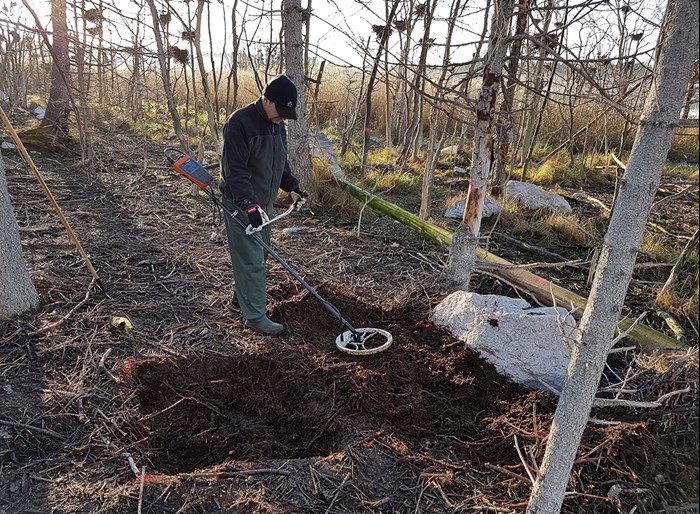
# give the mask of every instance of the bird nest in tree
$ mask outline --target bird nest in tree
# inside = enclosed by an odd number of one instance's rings
[[[186,49],[182,49],[174,45],[169,47],[168,51],[168,55],[174,59],[181,64],[187,64],[189,56],[189,51]]]

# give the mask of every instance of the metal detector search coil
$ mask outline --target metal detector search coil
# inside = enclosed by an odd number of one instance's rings
[[[384,330],[375,328],[355,328],[355,334],[349,330],[343,333],[336,338],[336,345],[338,349],[346,353],[354,355],[369,355],[383,352],[391,346],[393,339],[390,333]],[[375,340],[370,339],[377,335]]]

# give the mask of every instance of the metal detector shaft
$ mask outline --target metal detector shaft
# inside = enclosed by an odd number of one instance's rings
[[[335,317],[352,333],[354,337],[359,337],[357,330],[343,317],[338,309],[333,304],[326,300],[319,294],[280,256],[262,239],[258,233],[253,233],[248,235],[281,265],[306,289],[320,302],[325,309]],[[245,230],[247,226],[235,214],[208,189],[203,189],[212,200],[216,204],[228,215],[239,224],[239,226]]]

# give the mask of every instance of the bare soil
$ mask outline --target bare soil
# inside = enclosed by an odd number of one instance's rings
[[[32,153],[42,174],[111,293],[107,298],[92,282],[84,264],[19,155],[3,155],[29,270],[43,300],[40,311],[0,326],[0,513],[374,513],[523,512],[531,489],[530,477],[542,456],[557,397],[512,384],[475,353],[429,321],[430,310],[450,291],[440,272],[447,250],[426,242],[407,229],[379,216],[367,216],[359,238],[352,225],[319,206],[281,222],[272,239],[275,249],[355,326],[383,328],[393,334],[395,345],[380,355],[357,357],[338,352],[333,341],[345,329],[276,262],[269,262],[269,312],[288,329],[282,337],[262,337],[245,328],[240,313],[230,306],[230,270],[223,232],[207,202],[187,196],[188,185],[162,163],[162,145],[113,133],[99,144],[94,172],[73,157]],[[684,357],[653,356],[638,386],[654,396],[688,387],[660,408],[595,410],[593,416],[606,424],[591,424],[583,437],[563,512],[691,512],[698,498],[697,351]],[[517,295],[509,286],[487,277],[476,279],[478,291]],[[624,373],[633,358],[630,353],[611,359],[609,373]],[[127,316],[134,329],[114,319]],[[298,232],[282,234],[283,227],[298,227]]]

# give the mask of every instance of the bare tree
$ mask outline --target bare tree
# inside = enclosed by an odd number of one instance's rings
[[[290,164],[304,189],[312,192],[311,162],[308,140],[308,122],[306,106],[305,68],[304,61],[304,45],[302,39],[302,31],[304,11],[301,6],[301,0],[284,0],[283,6],[285,18],[285,50],[286,72],[288,76],[295,84],[298,90],[297,111],[298,119],[289,122],[288,152]]]
[[[518,11],[514,36],[511,44],[510,53],[505,68],[507,77],[503,85],[503,99],[500,105],[500,122],[496,128],[497,132],[496,139],[498,143],[498,149],[495,156],[496,160],[494,176],[491,186],[492,194],[498,198],[502,195],[507,176],[506,168],[510,146],[513,139],[513,129],[514,121],[513,110],[520,58],[524,36],[527,28],[527,19],[530,0],[518,0]]]
[[[53,34],[52,51],[52,64],[50,94],[44,118],[40,126],[50,128],[54,134],[62,138],[68,138],[68,118],[70,110],[70,97],[68,76],[70,68],[68,30],[66,16],[66,0],[52,0],[51,5],[51,14]]]
[[[395,14],[399,4],[399,0],[394,0],[391,10],[384,26],[377,26],[373,27],[378,38],[379,44],[376,55],[374,59],[372,71],[369,76],[365,100],[365,118],[363,136],[363,143],[362,164],[363,170],[367,163],[367,156],[369,148],[369,133],[372,115],[372,95],[384,47],[388,44],[389,37],[391,32],[391,25]]]
[[[591,293],[580,324],[580,334],[573,349],[566,380],[552,423],[545,453],[527,510],[528,514],[559,512],[581,437],[588,422],[590,411],[622,308],[649,212],[660,181],[662,171],[678,122],[684,95],[692,69],[698,42],[698,24],[687,21],[699,19],[698,0],[670,0],[663,22],[658,46],[660,50],[653,81],[648,91],[636,138],[597,265]]]
[[[214,101],[212,92],[210,88],[208,76],[201,47],[201,38],[203,11],[205,0],[198,0],[196,12],[196,25],[194,37],[194,43],[202,86],[210,136],[216,147],[218,152],[220,148],[220,143],[214,108]]]
[[[471,179],[462,221],[453,237],[448,266],[448,275],[450,279],[467,291],[475,262],[484,202],[492,160],[493,146],[494,113],[497,94],[500,84],[511,20],[514,8],[514,0],[496,0],[495,2],[481,90],[476,108],[477,121],[474,139],[474,147],[470,172]]]
[[[169,75],[165,56],[165,52],[160,27],[160,18],[154,0],[146,0],[150,8],[152,18],[153,28],[157,49],[157,56],[159,63],[163,87],[167,100],[168,108],[173,121],[174,129],[183,151],[189,154],[190,150],[189,145],[182,130],[181,122],[170,83]]]
[[[449,17],[447,21],[448,29],[443,55],[442,69],[436,85],[436,93],[434,101],[431,107],[429,132],[430,132],[423,179],[419,215],[422,219],[427,219],[430,213],[430,206],[432,198],[432,188],[434,177],[434,172],[445,135],[447,122],[450,117],[446,116],[442,129],[439,128],[440,114],[443,109],[443,103],[446,92],[445,85],[449,66],[453,33],[457,18],[461,12],[462,8],[461,0],[453,0]],[[438,144],[437,142],[438,133],[442,133]]]
[[[404,165],[409,156],[416,158],[421,144],[422,136],[423,93],[425,81],[425,74],[428,51],[432,43],[431,36],[431,28],[435,10],[439,0],[426,0],[425,3],[416,5],[415,13],[417,17],[423,17],[424,29],[423,36],[419,41],[420,51],[418,64],[415,72],[412,87],[413,100],[412,104],[411,117],[408,127],[404,136],[404,142],[399,162]]]
[[[0,153],[0,319],[16,316],[22,313],[39,307],[39,296],[28,274],[22,251],[18,227],[10,200],[2,155]]]

